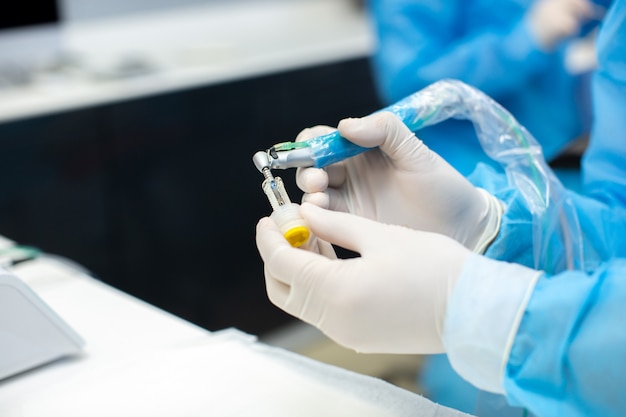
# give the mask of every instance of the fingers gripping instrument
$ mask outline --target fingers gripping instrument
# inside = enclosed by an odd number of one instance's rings
[[[264,176],[262,187],[273,209],[271,217],[275,220],[284,236],[292,246],[297,247],[305,245],[311,238],[310,232],[304,221],[299,215],[298,205],[291,202],[286,192],[281,178],[273,176],[271,170],[304,167],[313,167],[322,168],[359,154],[368,150],[349,141],[341,136],[337,130],[328,134],[316,137],[304,142],[284,142],[276,144],[265,151],[260,151],[254,154],[253,161],[256,167]],[[417,130],[427,122],[434,123],[439,111],[443,108],[442,101],[437,94],[431,94],[425,89],[383,110],[390,111],[402,119],[404,123],[412,129]]]

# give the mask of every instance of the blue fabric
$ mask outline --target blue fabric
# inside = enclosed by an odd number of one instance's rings
[[[568,74],[564,67],[564,48],[549,54],[540,51],[529,33],[523,18],[532,0],[473,0],[461,1],[439,0],[370,0],[370,10],[378,41],[378,46],[372,60],[375,79],[382,99],[390,104],[442,78],[458,79],[483,91],[508,109],[536,138],[542,145],[547,159],[552,160],[570,141],[583,134],[586,116],[575,98],[581,85],[579,79]],[[481,149],[471,124],[463,121],[451,120],[419,131],[420,138],[466,176],[473,171],[477,162],[494,164]]]
[[[609,417],[626,415],[626,397],[623,392],[626,379],[626,306],[626,259],[616,259],[589,275],[576,270],[549,277],[544,277],[538,282],[521,324],[510,355],[504,383],[509,402],[524,406],[538,416],[596,416]]]
[[[523,407],[539,417],[564,416],[626,416],[626,397],[623,393],[626,382],[626,110],[626,0],[616,0],[602,26],[597,43],[599,67],[592,80],[594,122],[589,145],[582,162],[583,175],[582,194],[570,193],[578,213],[588,261],[588,271],[569,271],[541,278],[537,284],[523,317],[514,342],[505,373],[504,385],[510,404]],[[481,165],[470,178],[473,183],[490,190],[507,204],[500,235],[485,255],[498,259],[532,265],[532,257],[529,253],[532,243],[532,220],[519,194],[508,186],[504,178],[497,175],[487,167]]]
[[[494,241],[485,252],[485,256],[494,259],[518,263],[532,268],[534,264],[533,252],[529,249],[533,244],[533,220],[526,203],[521,193],[509,185],[505,176],[499,174],[490,166],[479,164],[476,169],[468,178],[474,185],[484,188],[505,204],[506,209],[501,222],[500,232]]]
[[[435,402],[469,414],[474,414],[476,410],[479,390],[468,382],[461,378],[454,370],[450,364],[445,354],[431,355],[424,363],[420,371],[421,375],[419,381],[424,391],[426,397]]]
[[[626,0],[616,0],[604,21],[597,43],[599,68],[593,78],[594,120],[590,144],[583,161],[584,183],[583,188],[586,196],[574,195],[588,249],[596,254],[601,262],[589,272],[571,271],[541,278],[536,287],[525,312],[512,349],[505,375],[505,387],[510,403],[523,405],[539,416],[626,416],[626,397],[623,392],[626,381],[626,210]]]

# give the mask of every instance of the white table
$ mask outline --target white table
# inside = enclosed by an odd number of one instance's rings
[[[82,356],[58,361],[0,382],[0,413],[3,417],[142,416],[300,416],[463,416],[460,412],[435,405],[426,399],[380,380],[314,361],[287,351],[259,343],[254,337],[232,329],[211,333],[115,289],[56,259],[44,257],[18,265],[14,271],[50,306],[87,341]]]

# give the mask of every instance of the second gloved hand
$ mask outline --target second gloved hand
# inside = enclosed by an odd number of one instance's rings
[[[455,241],[442,235],[418,231],[395,225],[387,225],[353,215],[325,210],[306,203],[301,206],[301,213],[317,238],[360,253],[361,257],[352,259],[337,259],[301,249],[292,248],[279,231],[275,223],[269,218],[262,219],[257,226],[257,247],[264,262],[267,291],[272,302],[287,312],[318,328],[338,343],[360,352],[377,353],[443,353],[442,336],[448,297],[460,275],[466,258],[471,252]]]
[[[578,34],[585,23],[594,17],[596,8],[591,1],[585,0],[536,0],[529,12],[527,17],[527,21],[531,32],[536,39],[541,48],[547,51],[553,50],[563,41]]]
[[[413,229],[437,232],[453,238],[475,252],[481,253],[498,233],[502,209],[500,202],[486,192],[475,187],[456,170],[425,145],[394,115],[388,112],[380,112],[360,119],[346,119],[339,122],[338,129],[343,137],[361,146],[374,149],[323,169],[311,168],[299,169],[296,177],[298,185],[305,193],[303,200],[325,208],[352,213],[385,223],[402,225]],[[332,131],[329,127],[319,126],[302,131],[297,140],[305,140]]]

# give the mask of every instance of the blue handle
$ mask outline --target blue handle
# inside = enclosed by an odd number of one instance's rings
[[[322,168],[335,163],[367,151],[369,148],[362,147],[349,141],[340,135],[337,130],[332,133],[314,138],[309,141],[312,151],[312,155],[314,162],[314,166],[318,168]]]
[[[335,163],[359,154],[371,149],[359,146],[351,142],[340,135],[337,130],[328,134],[314,138],[308,141],[311,148],[312,156],[314,163],[314,167],[322,168]],[[420,109],[415,107],[415,95],[409,97],[379,111],[389,111],[399,117],[402,121],[411,131],[415,131],[427,124],[428,119],[427,115],[432,115],[432,112],[426,112],[426,118],[423,110],[428,110],[426,105]]]

